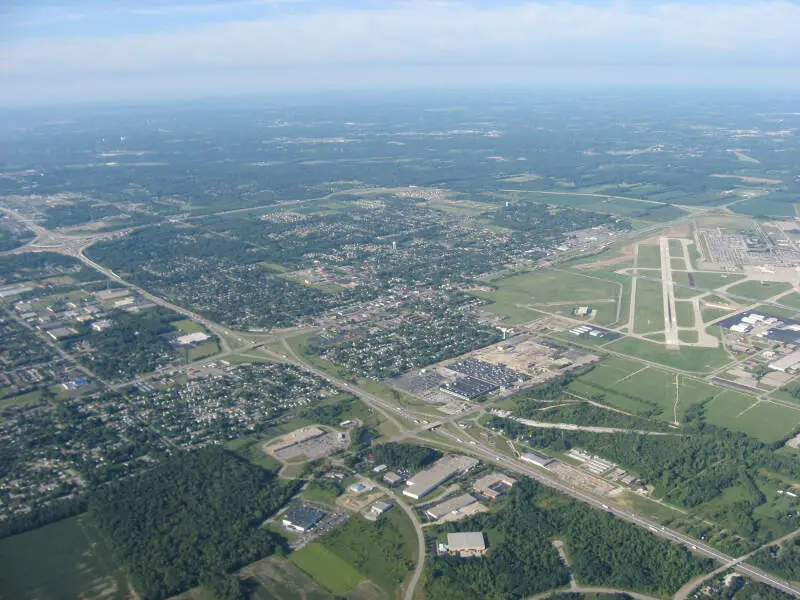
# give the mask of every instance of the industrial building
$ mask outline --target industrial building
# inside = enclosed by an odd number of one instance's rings
[[[392,508],[393,504],[387,502],[381,501],[377,501],[371,505],[370,509],[370,513],[376,517],[381,515],[385,513]]]
[[[524,461],[529,462],[538,466],[546,468],[549,465],[554,462],[554,459],[551,457],[533,450],[523,453],[520,458]]]
[[[447,538],[447,549],[449,554],[454,555],[458,554],[462,558],[468,557],[483,556],[486,551],[486,545],[483,532],[459,532],[457,533],[448,533]]]
[[[440,519],[453,513],[458,513],[471,505],[477,503],[477,500],[472,496],[468,494],[463,494],[435,505],[425,511],[425,515],[434,521]]]
[[[419,500],[443,483],[458,473],[465,473],[480,462],[474,458],[457,455],[449,455],[438,460],[429,468],[414,475],[406,482],[407,487],[403,490],[403,494],[415,500]]]
[[[325,517],[325,512],[316,508],[304,505],[300,505],[287,511],[284,516],[282,522],[284,527],[300,532],[305,532],[311,529]]]
[[[488,498],[495,499],[508,492],[516,482],[516,480],[504,474],[498,473],[491,473],[475,481],[473,485],[473,490],[478,493]]]
[[[387,471],[383,476],[383,480],[390,485],[394,485],[402,481],[403,481],[403,477],[399,475],[393,471]]]
[[[800,365],[800,351],[795,351],[773,362],[768,365],[770,369],[781,372],[786,372],[796,370]]]

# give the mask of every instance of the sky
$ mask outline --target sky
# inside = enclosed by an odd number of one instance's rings
[[[800,0],[669,0],[568,0],[546,1],[502,0],[79,0],[55,2],[43,0],[0,0],[0,104],[21,106],[76,102],[153,101],[221,96],[352,90],[532,87],[539,86],[694,86],[800,87]]]

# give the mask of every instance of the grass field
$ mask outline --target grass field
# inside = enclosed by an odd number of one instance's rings
[[[717,319],[719,319],[729,314],[733,311],[719,309],[717,308],[706,307],[701,309],[701,315],[704,323],[708,323]]]
[[[675,307],[678,325],[681,327],[692,327],[695,325],[695,321],[693,303],[689,302],[676,302]]]
[[[31,598],[45,600],[65,598],[105,598],[110,600],[130,598],[127,580],[111,561],[109,550],[96,530],[80,516],[62,521],[0,541],[0,598],[11,600]]]
[[[694,330],[682,330],[678,332],[678,337],[680,341],[688,343],[696,343],[699,339],[698,333]]]
[[[364,576],[319,542],[314,542],[291,554],[290,561],[310,576],[319,584],[334,594],[340,596],[345,594],[364,580]]]
[[[634,327],[634,332],[639,333],[643,333],[664,330],[663,296],[662,284],[654,281],[639,279],[636,285],[636,297]]]
[[[792,288],[791,284],[776,282],[762,282],[750,280],[737,284],[725,290],[729,293],[757,300],[764,300],[788,290]]]
[[[198,360],[212,356],[220,352],[219,344],[216,341],[210,340],[190,348],[188,352],[189,360],[192,361]]]
[[[678,286],[673,286],[674,294],[676,300],[682,300],[689,299],[693,298],[702,294],[700,290]],[[673,275],[677,275],[677,273],[673,273]]]
[[[641,268],[661,268],[660,249],[658,245],[650,245],[640,244],[638,247],[638,255],[637,266]]]
[[[670,206],[637,201],[632,199],[610,198],[601,194],[591,195],[572,194],[566,193],[553,194],[536,191],[521,190],[524,194],[523,199],[555,205],[575,207],[622,216],[635,216],[640,215],[641,219],[659,221],[679,218],[686,213],[680,209]],[[648,211],[652,211],[652,215],[644,214]],[[664,211],[664,215],[659,214]]]
[[[623,337],[608,344],[605,348],[610,351],[618,352],[671,367],[685,370],[691,372],[704,372],[722,366],[731,360],[724,349],[720,346],[716,348],[682,347],[678,349],[667,349],[662,345],[628,337]]]
[[[619,285],[614,282],[594,278],[589,276],[567,271],[543,270],[492,281],[491,285],[496,288],[496,292],[475,292],[474,295],[494,303],[485,308],[496,314],[506,316],[509,324],[528,322],[542,314],[524,307],[531,305],[544,311],[562,314],[570,314],[575,307],[584,304],[592,305],[597,310],[596,323],[606,324],[616,320],[616,300],[619,294]]]
[[[669,251],[671,257],[676,258],[684,258],[684,253],[682,243],[676,239],[670,239],[668,243]]]
[[[693,272],[692,277],[697,288],[714,289],[737,282],[744,278],[744,275],[709,272]],[[673,273],[673,281],[683,285],[689,285],[689,274],[684,272]]]
[[[686,265],[684,259],[680,258],[670,258],[670,265],[673,270],[686,270]]]
[[[793,292],[780,298],[778,302],[787,306],[796,308],[800,313],[800,293],[796,292]]]
[[[205,327],[201,324],[194,321],[190,319],[182,319],[184,320],[179,320],[172,323],[175,328],[180,330],[187,334],[195,333],[200,332],[206,333],[207,331]]]
[[[751,435],[765,442],[773,442],[781,439],[790,433],[800,422],[800,407],[796,409],[766,402],[758,402],[755,397],[732,390],[724,390],[705,406],[706,419],[711,423]]]
[[[716,388],[702,382],[633,361],[612,357],[599,364],[587,374],[580,377],[569,386],[570,391],[584,397],[592,398],[620,409],[639,415],[648,415],[672,422],[676,415],[679,421],[688,407],[713,397]],[[602,400],[596,395],[602,394]]]

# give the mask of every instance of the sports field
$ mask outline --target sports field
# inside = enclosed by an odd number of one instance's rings
[[[111,600],[133,598],[129,592],[127,580],[110,559],[110,552],[96,530],[83,517],[75,517],[0,541],[0,596],[3,600],[30,599],[53,600],[64,598],[103,598]]]
[[[364,576],[335,554],[320,543],[314,542],[291,554],[290,561],[312,577],[316,582],[336,595],[342,596],[355,587],[364,580]]]

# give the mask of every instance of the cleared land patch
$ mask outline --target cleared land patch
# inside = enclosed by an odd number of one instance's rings
[[[795,429],[800,422],[800,410],[767,402],[760,402],[754,397],[731,390],[726,390],[705,406],[706,419],[711,423],[751,435],[765,442],[770,443],[784,438]]]

